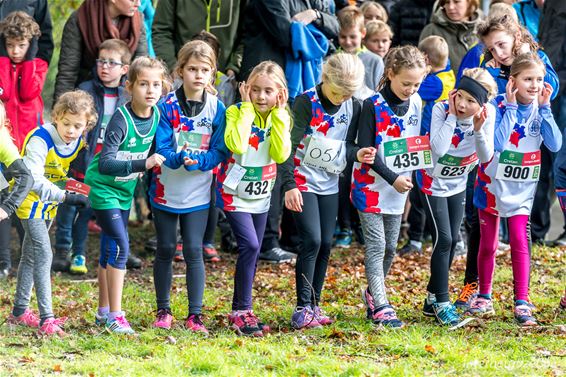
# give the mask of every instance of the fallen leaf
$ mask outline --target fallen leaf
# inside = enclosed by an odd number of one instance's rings
[[[426,345],[425,346],[425,351],[431,353],[436,353],[436,351],[434,347],[432,345],[428,344]]]
[[[63,372],[62,371],[61,365],[57,364],[55,366],[54,364],[53,371],[57,373]]]
[[[167,336],[165,342],[171,344],[176,344],[177,342],[177,340],[172,336]]]

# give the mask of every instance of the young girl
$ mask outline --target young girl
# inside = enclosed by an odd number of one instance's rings
[[[154,327],[169,329],[173,319],[170,306],[170,295],[172,276],[172,262],[176,248],[177,226],[179,222],[183,241],[183,253],[186,266],[186,281],[188,293],[188,315],[185,324],[188,329],[196,332],[209,333],[201,320],[202,303],[205,284],[205,270],[203,258],[203,236],[206,228],[210,203],[210,189],[212,182],[212,169],[228,156],[223,138],[225,125],[225,107],[216,96],[206,91],[212,85],[216,64],[216,56],[211,47],[203,41],[190,41],[179,52],[175,72],[183,82],[180,88],[168,94],[160,107],[161,117],[156,138],[156,152],[165,157],[164,166],[154,168],[150,188],[150,196],[157,236],[157,247],[154,265],[154,280],[158,310]]]
[[[46,335],[56,334],[65,335],[61,327],[67,318],[55,318],[52,310],[51,285],[51,278],[50,274],[52,254],[48,230],[56,214],[58,204],[62,202],[80,207],[89,206],[88,196],[65,191],[65,185],[70,164],[85,146],[83,134],[95,124],[97,116],[92,97],[82,90],[66,93],[59,98],[53,109],[53,123],[48,123],[29,133],[23,145],[24,162],[32,173],[34,181],[32,189],[16,212],[25,230],[13,309],[9,322],[32,327],[39,327],[39,334]],[[32,289],[35,286],[40,316],[40,321],[28,308]]]
[[[275,62],[265,61],[255,67],[246,82],[241,83],[240,88],[242,103],[228,107],[226,131],[224,137],[227,147],[232,153],[231,157],[221,165],[218,176],[217,199],[219,208],[223,209],[237,239],[239,253],[236,265],[232,311],[228,318],[232,328],[240,335],[262,336],[269,328],[261,324],[252,309],[252,287],[270,204],[270,198],[277,172],[277,164],[283,163],[289,156],[291,149],[290,130],[291,118],[286,108],[288,97],[284,71]]]
[[[121,300],[127,259],[129,252],[129,244],[127,228],[129,213],[137,181],[141,172],[162,164],[164,157],[156,153],[148,157],[159,119],[159,112],[156,105],[164,90],[168,89],[167,71],[162,62],[148,57],[140,57],[133,62],[129,69],[126,87],[132,98],[130,102],[118,108],[108,123],[101,152],[95,155],[86,172],[85,183],[91,187],[89,196],[99,225],[102,229],[101,246],[98,270],[99,296],[99,308],[95,316],[97,325],[105,323],[107,329],[112,332],[130,334],[134,333],[121,309]]]
[[[428,137],[419,137],[422,101],[417,91],[427,72],[427,64],[424,56],[416,47],[406,46],[392,49],[386,57],[385,72],[379,86],[379,92],[364,101],[359,124],[358,142],[361,147],[376,147],[378,156],[372,164],[355,163],[353,172],[351,199],[359,213],[366,244],[365,266],[369,288],[363,291],[362,296],[367,307],[367,316],[376,324],[394,328],[402,327],[403,323],[397,317],[395,311],[387,300],[384,283],[384,279],[390,268],[395,254],[402,216],[408,192],[413,186],[411,179],[411,171],[431,165]]]
[[[478,162],[488,163],[493,155],[493,130],[495,118],[495,108],[487,102],[497,94],[497,86],[490,74],[482,68],[466,69],[457,88],[450,92],[448,101],[439,102],[433,107],[430,131],[430,142],[434,167],[417,171],[416,178],[421,191],[425,194],[425,208],[432,225],[433,249],[430,263],[431,273],[427,289],[428,293],[423,310],[424,315],[435,317],[440,324],[458,328],[466,324],[460,317],[450,300],[448,283],[449,271],[452,261],[464,212],[467,178],[469,173]]]
[[[295,218],[298,231],[302,241],[296,263],[296,277],[297,305],[292,315],[291,324],[295,329],[325,325],[333,322],[319,307],[335,227],[338,208],[338,184],[340,172],[345,168],[347,161],[372,162],[376,151],[372,148],[359,149],[354,143],[357,123],[360,111],[360,104],[351,97],[363,85],[364,75],[363,62],[357,57],[343,52],[330,57],[323,66],[322,83],[296,98],[294,106],[294,125],[291,136],[292,142],[291,157],[284,163],[282,179],[285,195],[285,206],[292,211]]]
[[[364,46],[369,50],[374,53],[384,58],[388,51],[391,45],[393,34],[391,28],[385,22],[376,20],[377,21],[371,21],[366,23],[366,34],[363,41]]]
[[[369,22],[378,20],[387,23],[388,19],[388,15],[386,10],[380,3],[373,1],[365,1],[360,5],[360,10],[363,14],[366,25]]]
[[[512,65],[505,95],[499,95],[491,102],[497,107],[494,140],[494,155],[490,162],[480,164],[474,195],[474,203],[479,210],[480,228],[481,235],[478,259],[479,281],[479,295],[472,300],[468,313],[475,315],[487,315],[494,314],[492,298],[492,282],[495,265],[495,255],[498,243],[499,217],[506,217],[508,222],[513,273],[515,307],[514,312],[516,321],[523,326],[533,325],[537,323],[532,313],[532,307],[528,301],[530,267],[529,218],[540,172],[541,157],[540,146],[542,141],[550,151],[555,152],[561,148],[562,138],[550,109],[551,85],[544,82],[545,68],[544,63],[533,53],[518,55]]]
[[[9,239],[9,232],[11,232],[11,222],[10,218],[28,194],[33,183],[33,179],[30,172],[23,161],[6,125],[7,121],[5,109],[3,104],[0,100],[0,209],[0,239],[4,242]],[[11,258],[9,245],[5,245],[8,247],[0,247],[0,280],[7,278],[11,267]],[[11,189],[7,190],[9,181],[14,178],[14,184]]]
[[[498,86],[498,93],[505,93],[510,72],[510,68],[514,60],[518,55],[529,52],[537,55],[542,61],[546,69],[546,74],[543,80],[550,84],[552,88],[554,96],[556,96],[559,83],[558,77],[547,55],[541,50],[528,31],[518,23],[515,19],[508,15],[504,15],[500,17],[492,17],[478,26],[478,34],[485,45],[487,53],[486,59],[482,64],[494,78]]]

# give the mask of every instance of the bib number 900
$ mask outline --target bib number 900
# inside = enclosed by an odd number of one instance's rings
[[[530,169],[529,167],[517,166],[505,165],[503,173],[503,177],[508,178],[516,179],[517,180],[525,180],[529,177]]]
[[[419,161],[418,152],[412,152],[410,153],[406,153],[395,156],[393,163],[393,166],[397,168],[398,169],[405,169],[419,165]]]

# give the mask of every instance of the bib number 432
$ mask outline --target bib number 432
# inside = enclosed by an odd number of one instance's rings
[[[268,190],[270,181],[258,181],[256,182],[249,182],[245,188],[244,191],[245,192],[251,197],[253,196],[258,197],[261,195],[265,195],[270,194]]]

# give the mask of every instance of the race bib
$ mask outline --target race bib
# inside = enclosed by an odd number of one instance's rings
[[[458,178],[470,172],[477,164],[478,160],[477,153],[472,153],[474,154],[464,157],[458,157],[446,154],[439,159],[436,164],[433,171],[433,176],[446,179]]]
[[[177,138],[178,152],[183,148],[189,153],[198,154],[202,153],[206,153],[209,149],[211,136],[210,134],[204,134],[198,133],[194,132],[180,132]]]
[[[496,179],[508,181],[526,182],[539,180],[541,159],[540,149],[539,151],[523,153],[505,150],[500,155],[496,175]]]
[[[118,151],[115,159],[122,161],[144,160],[148,157],[149,150],[142,152]],[[115,177],[115,182],[125,182],[134,180],[140,177],[141,173],[135,172],[127,176],[121,177]]]
[[[246,169],[238,164],[234,163],[231,168],[226,177],[223,183],[224,186],[234,191],[235,191],[238,185],[246,173]]]
[[[90,186],[82,182],[80,182],[74,179],[68,179],[65,184],[65,189],[66,191],[84,195],[88,197],[90,190]]]
[[[344,169],[346,165],[345,150],[345,142],[342,140],[323,138],[311,137],[302,162],[305,166],[325,170],[330,173],[337,174],[341,173]]]
[[[245,167],[246,172],[237,186],[237,196],[243,199],[261,199],[269,196],[274,185],[277,172],[277,168],[275,162],[273,164],[261,167]]]
[[[429,136],[416,136],[414,137],[410,137],[388,141],[383,144],[385,161],[387,167],[395,172],[403,172],[421,169],[431,168],[433,167],[431,155]]]

